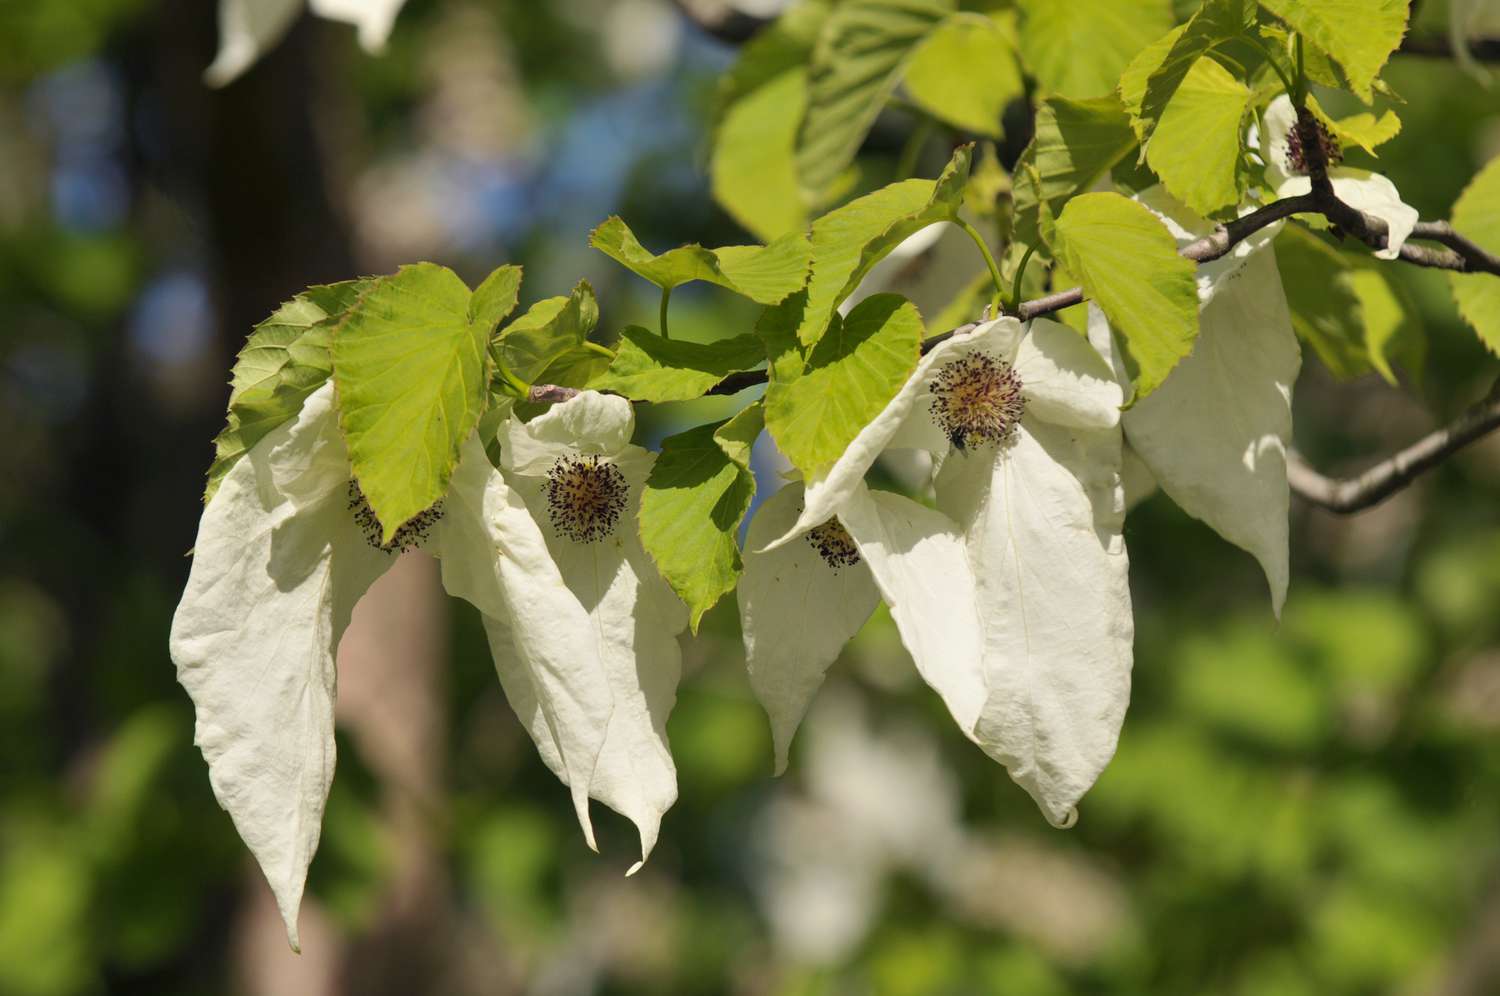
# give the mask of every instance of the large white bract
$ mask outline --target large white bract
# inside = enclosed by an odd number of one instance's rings
[[[861,529],[874,519],[863,477],[881,453],[892,448],[924,448],[941,466],[935,482],[940,516],[916,505],[929,520],[927,537],[957,531],[957,551],[912,577],[909,587],[941,602],[941,612],[916,616],[901,632],[926,679],[938,689],[962,728],[1032,794],[1051,823],[1066,827],[1076,818],[1075,806],[1114,753],[1128,697],[1133,631],[1123,536],[1124,501],[1121,483],[1120,389],[1106,361],[1076,331],[1042,318],[1027,324],[1003,317],[944,342],[927,354],[907,383],[826,473],[807,483],[799,516],[768,549],[775,553],[835,515],[864,552]],[[943,647],[943,659],[924,668],[913,634]],[[767,629],[747,614],[747,647],[753,656]],[[901,593],[881,587],[900,625]],[[957,605],[967,593],[971,570],[975,613]],[[977,628],[972,637],[957,630],[970,618]]]
[[[226,85],[242,74],[285,35],[305,6],[318,16],[351,24],[356,27],[360,44],[369,53],[383,51],[396,17],[406,0],[240,0],[220,0],[218,11],[220,43],[215,60],[205,72],[205,81],[214,87]]]
[[[1291,395],[1300,368],[1301,356],[1271,243],[1279,225],[1270,226],[1236,245],[1231,253],[1198,267],[1199,333],[1192,351],[1157,389],[1123,414],[1125,439],[1173,502],[1258,559],[1267,578],[1274,612],[1279,616],[1287,592],[1289,568],[1287,452],[1292,432]],[[1194,214],[1159,187],[1151,187],[1135,197],[1159,217],[1182,246],[1217,227]],[[1105,349],[1113,349],[1102,311],[1090,304],[1090,324]],[[1114,364],[1123,385],[1130,380],[1116,351]],[[1215,412],[1214,417],[1184,417],[1183,412]]]
[[[196,740],[208,762],[213,790],[265,872],[296,948],[296,916],[309,863],[316,847],[334,765],[335,652],[357,601],[394,558],[379,542],[350,484],[351,467],[334,411],[334,388],[331,382],[309,397],[298,417],[265,436],[229,473],[203,513],[187,588],[173,620],[170,647],[179,677],[197,707]],[[596,601],[583,602],[565,582],[566,562],[555,561],[531,511],[488,460],[477,434],[468,441],[441,510],[427,517],[426,534],[408,540],[440,558],[445,589],[475,604],[488,622],[501,676],[549,763],[572,788],[579,819],[592,847],[587,798],[618,711],[606,669],[614,663],[595,640]]]

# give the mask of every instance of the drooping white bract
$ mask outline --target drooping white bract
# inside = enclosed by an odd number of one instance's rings
[[[1126,439],[1167,494],[1185,511],[1258,559],[1267,577],[1274,612],[1279,616],[1288,585],[1288,490],[1286,456],[1292,429],[1291,392],[1300,368],[1301,356],[1271,244],[1272,228],[1238,244],[1229,255],[1199,266],[1200,331],[1191,354],[1183,359],[1160,386],[1122,415]],[[1137,199],[1159,216],[1182,246],[1214,230],[1216,224],[1198,217],[1157,186],[1137,194]],[[1090,305],[1091,334],[1099,326],[1107,349],[1109,332],[1102,312]],[[1129,380],[1115,355],[1122,384]]]
[[[623,398],[585,391],[527,423],[511,418],[500,429],[502,474],[540,525],[548,553],[587,615],[581,630],[603,664],[615,707],[591,779],[584,783],[589,794],[634,821],[640,832],[643,854],[630,873],[640,869],[656,842],[661,818],[677,797],[675,769],[665,730],[682,669],[677,636],[688,626],[688,609],[660,576],[640,542],[636,525],[642,490],[657,455],[629,443],[634,425],[633,407]],[[576,790],[577,786],[549,746],[547,726],[528,710],[527,674],[507,652],[503,623],[487,619],[492,650],[509,698],[537,742],[545,761]]]
[[[801,514],[772,548],[777,549],[836,515],[854,539],[860,540],[845,504],[864,492],[863,477],[878,455],[888,448],[914,447],[929,450],[941,464],[935,485],[939,508],[959,527],[965,557],[948,559],[945,571],[958,576],[971,564],[974,579],[985,698],[979,710],[968,699],[948,704],[965,729],[1031,793],[1051,823],[1066,827],[1075,817],[1074,806],[1112,756],[1128,699],[1133,631],[1124,542],[1119,415],[1122,393],[1108,364],[1078,333],[1041,318],[1024,327],[1013,318],[1000,318],[942,343],[924,357],[912,377],[880,415],[865,427],[831,469],[806,487]],[[961,592],[937,588],[950,616]],[[945,666],[970,672],[964,661],[948,659]],[[953,625],[938,618],[917,625]]]
[[[222,86],[237,78],[285,35],[304,6],[304,0],[220,0],[218,13],[220,44],[215,60],[205,72],[205,81],[212,86]],[[383,50],[397,15],[406,0],[306,0],[306,5],[318,16],[355,25],[361,47],[373,54]]]
[[[956,525],[944,515],[897,494],[867,489],[862,479],[855,482],[822,520],[795,528],[806,499],[801,481],[789,483],[764,503],[753,518],[747,537],[744,570],[737,589],[751,685],[771,720],[777,774],[785,769],[790,742],[829,666],[883,597],[921,676],[940,694],[964,733],[971,736],[985,697],[974,583]]]
[[[445,499],[400,529],[390,544],[382,548],[380,526],[351,478],[350,463],[334,410],[334,385],[330,382],[308,398],[297,418],[266,435],[233,467],[203,512],[187,587],[173,619],[169,650],[196,710],[195,738],[209,765],[212,788],[268,878],[294,949],[298,946],[296,918],[309,863],[316,848],[335,761],[334,712],[336,650],[356,602],[393,561],[397,549],[420,547],[440,557],[446,590],[475,604],[487,618],[501,619],[513,636],[511,663],[531,681],[533,706],[544,718],[570,783],[588,786],[614,704],[593,643],[585,637],[588,617],[547,554],[538,526],[487,459],[477,434],[468,440]],[[586,790],[574,792],[576,809],[591,844]]]
[[[1327,173],[1336,196],[1345,203],[1383,221],[1388,229],[1387,245],[1375,253],[1378,258],[1395,259],[1420,217],[1417,210],[1403,202],[1395,185],[1385,176],[1363,169],[1331,164]],[[1307,175],[1303,158],[1294,146],[1293,132],[1296,125],[1296,111],[1289,97],[1284,94],[1273,100],[1264,113],[1260,139],[1260,152],[1266,166],[1265,175],[1267,183],[1279,199],[1311,192],[1311,178]]]

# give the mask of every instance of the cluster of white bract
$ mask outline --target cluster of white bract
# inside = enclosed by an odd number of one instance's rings
[[[1286,447],[1300,356],[1270,245],[1273,225],[1197,271],[1201,327],[1193,351],[1157,390],[1122,412],[1124,365],[1102,312],[1090,304],[1087,336],[1050,319],[992,319],[933,347],[889,402],[821,473],[788,485],[762,502],[749,525],[737,593],[750,682],[771,719],[777,771],[828,666],[883,600],[922,678],[940,695],[963,735],[1004,766],[1057,827],[1072,824],[1078,803],[1113,755],[1129,696],[1133,627],[1123,523],[1132,497],[1158,484],[1181,507],[1260,560],[1278,614],[1288,586]],[[262,437],[226,475],[203,512],[190,579],[172,626],[171,654],[197,709],[197,735],[217,795],[270,880],[295,947],[296,915],[334,769],[335,650],[356,602],[402,549],[420,549],[440,559],[444,588],[480,609],[501,683],[546,763],[567,784],[589,845],[591,798],[627,816],[639,827],[644,862],[678,790],[664,724],[675,698],[688,611],[644,549],[635,525],[655,454],[633,444],[634,413],[627,399],[585,390],[526,423],[508,412],[492,434],[468,438],[443,500],[387,537],[358,487],[328,382],[306,400],[296,418]],[[1340,166],[1329,173],[1338,196],[1387,222],[1393,255],[1416,219],[1384,177]],[[929,502],[868,487],[865,476],[887,450],[923,450],[932,457]],[[1285,173],[1292,116],[1284,97],[1269,107],[1260,138],[1268,185],[1285,197],[1306,189],[1308,177]],[[1156,187],[1136,194],[1182,245],[1214,229]]]

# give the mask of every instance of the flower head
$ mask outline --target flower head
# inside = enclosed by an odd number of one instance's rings
[[[1387,245],[1374,254],[1380,258],[1395,259],[1419,218],[1417,210],[1403,202],[1395,185],[1385,176],[1366,170],[1342,165],[1342,152],[1324,124],[1320,121],[1314,126],[1328,166],[1327,174],[1337,197],[1345,203],[1384,222],[1387,228]],[[1265,181],[1278,199],[1310,193],[1309,161],[1297,120],[1297,113],[1289,97],[1283,94],[1272,101],[1264,113],[1260,133],[1261,157],[1265,164]]]
[[[585,391],[526,423],[511,417],[500,428],[502,476],[540,524],[550,558],[586,613],[579,630],[601,663],[615,705],[593,772],[581,786],[588,794],[635,821],[641,835],[643,863],[656,842],[662,816],[677,798],[676,777],[665,728],[682,669],[677,636],[688,626],[686,607],[660,576],[643,547],[635,527],[642,492],[656,455],[630,443],[635,421],[632,406],[623,398]],[[491,627],[491,643],[508,695],[517,678],[507,678],[508,665],[503,635]],[[532,732],[550,765],[545,724],[530,722]],[[577,791],[580,786],[568,772],[557,771]]]
[[[1068,825],[1076,802],[1112,755],[1128,695],[1132,628],[1122,529],[1119,410],[1123,395],[1108,364],[1078,333],[1053,321],[1001,318],[934,347],[882,413],[866,426],[829,470],[806,484],[799,514],[791,498],[773,497],[752,525],[740,595],[753,682],[778,729],[778,750],[850,629],[834,629],[825,643],[793,651],[756,609],[774,597],[760,591],[759,571],[781,578],[818,573],[822,565],[796,562],[797,538],[837,515],[864,556],[920,670],[939,689],[959,725],[1033,794],[1052,823]],[[941,468],[935,481],[939,512],[866,489],[863,477],[878,456],[892,447],[930,451]],[[820,604],[801,610],[846,624],[874,604],[868,589],[830,586],[827,577],[816,583],[793,583],[783,601],[826,590],[839,611]],[[873,505],[908,522],[906,533],[890,529],[868,512]],[[779,520],[790,524],[759,556],[753,553]],[[760,648],[773,643],[779,658]]]

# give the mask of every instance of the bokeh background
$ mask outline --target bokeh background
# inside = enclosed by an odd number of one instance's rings
[[[585,246],[592,225],[618,211],[652,247],[748,240],[708,196],[705,171],[715,80],[735,54],[664,0],[409,0],[384,57],[365,56],[348,27],[308,18],[244,78],[217,92],[200,80],[215,51],[215,5],[205,0],[0,1],[0,987],[6,996],[109,994],[629,994],[1500,993],[1500,435],[1478,445],[1372,512],[1346,519],[1293,505],[1293,590],[1278,626],[1255,563],[1157,495],[1127,522],[1138,630],[1134,698],[1118,754],[1067,833],[1050,829],[1025,795],[961,736],[911,669],[887,616],[877,615],[842,656],[799,738],[789,775],[771,779],[769,736],[745,681],[732,598],[685,644],[686,674],[669,729],[682,791],[648,867],[625,880],[638,846],[629,823],[599,809],[600,856],[585,848],[566,796],[505,704],[473,609],[442,598],[431,561],[411,554],[365,598],[340,654],[340,761],[303,917],[304,955],[289,953],[267,889],[214,799],[165,646],[236,350],[251,326],[302,287],[430,258],[474,281],[502,261],[524,264],[523,305],[589,279],[600,293],[605,334],[654,314],[653,290]],[[1350,471],[1422,434],[1486,392],[1500,368],[1456,317],[1441,274],[1402,268],[1397,278],[1428,341],[1426,364],[1399,390],[1371,375],[1337,382],[1309,351],[1297,396],[1298,446],[1325,471]],[[1500,150],[1500,93],[1438,59],[1398,55],[1387,77],[1404,99],[1405,133],[1382,150],[1381,167],[1426,217],[1441,217],[1478,166]],[[673,327],[707,339],[744,330],[754,315],[728,295],[693,285],[675,294]],[[861,157],[867,185],[891,172],[913,121],[889,111]],[[723,413],[723,404],[664,406],[639,428],[647,441]],[[1416,33],[1442,34],[1443,4],[1420,7]],[[947,157],[940,131],[919,158],[929,172]]]

